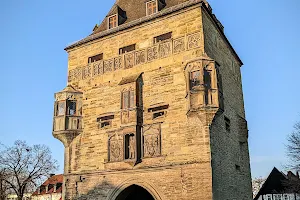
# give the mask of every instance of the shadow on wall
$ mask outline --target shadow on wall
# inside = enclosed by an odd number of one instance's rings
[[[111,192],[110,191],[117,187],[114,185],[106,181],[103,181],[103,182],[97,185],[93,189],[88,191],[89,192],[85,194],[79,195],[75,198],[73,199],[78,200],[105,200],[107,199],[107,195]],[[82,182],[78,184],[78,189],[80,194],[81,192],[81,190],[85,190],[85,186],[86,188],[85,182]]]
[[[73,199],[80,200],[142,200],[140,199],[147,200],[155,200],[155,198],[143,187],[136,184],[127,185],[124,187],[118,187],[106,181],[105,181],[100,184],[99,184],[87,193],[79,196]],[[85,186],[83,181],[78,187],[82,187],[83,190]]]

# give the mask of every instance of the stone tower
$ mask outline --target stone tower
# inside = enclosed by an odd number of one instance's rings
[[[55,105],[53,135],[65,145],[64,179],[65,183],[64,199],[131,200],[139,199],[150,200],[252,200],[248,144],[248,131],[245,116],[241,78],[241,61],[224,34],[224,28],[213,13],[208,3],[202,0],[118,0],[101,24],[95,26],[91,35],[65,48],[69,55],[68,70],[68,87],[55,95]]]

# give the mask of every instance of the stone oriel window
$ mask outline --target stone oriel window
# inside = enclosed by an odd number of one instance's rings
[[[157,43],[161,42],[162,41],[168,40],[172,38],[172,32],[168,32],[170,33],[167,33],[154,37],[154,44]]]
[[[135,50],[136,46],[136,44],[131,44],[133,45],[126,46],[119,49],[119,53],[120,55],[123,54],[130,52]]]
[[[93,56],[89,57],[88,59],[88,63],[91,63],[96,62],[100,60],[103,60],[103,53]]]
[[[128,89],[130,90],[123,90],[122,93],[122,100],[121,104],[122,109],[127,109],[136,107],[135,106],[135,91],[132,89]]]
[[[157,13],[158,11],[158,7],[157,0],[153,0],[153,1],[146,2],[146,13],[147,15],[151,15]]]
[[[225,116],[224,115],[225,127],[226,131],[230,132],[231,128],[231,123],[229,118]]]
[[[108,20],[108,28],[111,29],[117,27],[118,23],[117,15],[113,15],[109,17]]]
[[[125,160],[131,159],[135,159],[135,151],[136,147],[135,142],[135,135],[133,134],[126,134],[124,137],[124,151],[125,155],[124,156]]]

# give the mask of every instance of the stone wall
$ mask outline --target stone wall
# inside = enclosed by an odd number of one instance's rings
[[[244,105],[240,70],[241,64],[230,49],[229,45],[225,41],[223,34],[217,28],[212,21],[211,16],[203,9],[204,38],[205,44],[205,52],[220,65],[219,70],[222,80],[224,103],[224,110],[217,114],[210,129],[211,146],[212,156],[213,186],[213,192],[214,200],[252,200],[250,166],[249,159],[247,123],[245,117]],[[226,130],[224,117],[227,117],[230,121],[230,131]]]
[[[100,199],[115,200],[115,196],[131,184],[136,184],[146,189],[157,200],[189,200],[210,199],[219,200],[230,199],[244,199],[249,200],[250,178],[246,122],[244,118],[244,110],[239,65],[232,53],[205,11],[201,8],[202,4],[197,4],[175,12],[112,34],[76,47],[69,49],[68,83],[82,93],[82,132],[74,134],[70,131],[56,134],[66,135],[71,134],[65,149],[65,199]],[[201,74],[201,78],[205,79],[204,71],[208,70],[210,82],[209,89],[202,79],[200,84],[191,90],[190,73],[196,70]],[[124,109],[121,103],[125,91],[134,91],[133,107]],[[172,31],[172,39],[156,44],[152,38]],[[133,44],[137,45],[134,51],[119,56],[119,48]],[[224,131],[224,115],[231,119],[231,133]],[[88,58],[103,53],[103,60],[88,64]],[[223,96],[220,96],[217,77],[221,74],[223,78]],[[136,148],[126,159],[126,149],[129,142]],[[223,114],[220,104],[224,95],[225,107]],[[109,118],[108,125],[102,126],[101,121]],[[127,136],[135,139],[126,141]],[[215,61],[221,66],[218,70]],[[155,113],[157,109],[161,109],[159,113]],[[218,41],[218,47],[214,41]],[[238,162],[234,158],[240,158]]]

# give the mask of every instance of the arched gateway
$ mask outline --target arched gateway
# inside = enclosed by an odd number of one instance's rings
[[[149,200],[155,200],[153,196],[145,189],[144,188],[137,185],[131,185],[131,186],[127,188],[120,193],[115,200]]]

